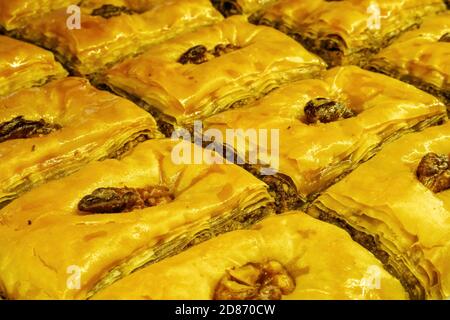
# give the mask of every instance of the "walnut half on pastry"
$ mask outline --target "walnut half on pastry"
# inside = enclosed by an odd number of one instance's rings
[[[294,211],[264,219],[250,229],[229,232],[191,248],[177,255],[141,269],[99,292],[92,299],[170,300],[248,300],[357,299],[404,299],[408,296],[399,281],[389,274],[375,257],[351,239],[346,232],[334,226],[315,219],[299,211]]]

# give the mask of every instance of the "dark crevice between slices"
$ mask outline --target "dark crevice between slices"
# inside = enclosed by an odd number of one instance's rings
[[[294,181],[288,176],[277,171],[270,175],[262,174],[262,169],[268,169],[268,166],[260,164],[251,164],[242,159],[234,149],[234,148],[220,142],[214,141],[207,137],[206,136],[202,142],[201,147],[205,148],[214,145],[214,149],[224,156],[228,162],[236,164],[240,166],[254,176],[268,185],[268,191],[275,201],[274,204],[274,209],[275,213],[280,214],[286,211],[300,209],[306,204],[298,193]]]
[[[176,121],[175,119],[165,115],[160,111],[156,108],[148,104],[140,98],[133,95],[121,89],[114,87],[108,85],[101,80],[95,83],[96,88],[106,91],[118,96],[123,97],[133,102],[140,107],[146,111],[151,114],[156,121],[158,126],[159,131],[167,138],[171,137],[173,132],[175,131],[175,125]]]
[[[439,40],[439,42],[445,42],[449,43],[450,41],[450,33],[447,33],[443,35]]]
[[[444,155],[433,153],[427,153],[421,160],[418,166],[416,171],[416,175],[419,181],[425,186],[433,192],[438,193],[450,189],[450,159],[449,155]]]
[[[229,162],[239,165],[254,176],[268,185],[269,189],[268,188],[269,193],[275,201],[274,206],[274,211],[278,214],[291,210],[301,209],[304,204],[304,202],[298,193],[295,184],[290,177],[284,174],[277,172],[271,175],[262,174],[262,169],[266,168],[267,170],[268,167],[261,164],[251,164],[242,159],[234,149],[228,145],[217,142],[213,142],[209,139],[204,139],[202,147],[204,148],[212,144],[215,144],[215,149],[222,153]]]
[[[211,0],[211,1],[213,5],[224,17],[228,17],[234,15],[239,15],[243,14],[243,10],[239,3],[238,4],[238,0]]]
[[[276,173],[272,175],[265,175],[261,174],[261,167],[257,165],[246,164],[242,166],[249,172],[268,185],[269,189],[268,190],[271,195],[275,200],[275,210],[277,214],[279,214],[290,210],[294,210],[299,209],[303,207],[305,203],[298,193],[295,185],[292,179],[288,176],[284,174],[280,173]]]
[[[60,125],[46,122],[44,119],[36,120],[27,120],[22,116],[17,116],[11,120],[0,124],[0,143],[4,142],[8,140],[20,139],[24,139],[38,137],[47,135],[62,128]]]
[[[106,19],[119,16],[123,14],[130,15],[136,13],[132,10],[124,6],[117,6],[109,4],[105,4],[100,7],[93,10],[91,14],[93,16],[100,16]]]
[[[319,97],[309,101],[304,108],[304,117],[302,121],[307,124],[328,123],[336,121],[353,117],[357,115],[354,111],[341,102],[335,101],[331,99]]]
[[[226,271],[226,273],[220,280],[215,289],[213,299],[216,300],[281,300],[283,296],[290,294],[294,291],[296,286],[295,281],[283,265],[279,261],[271,260],[264,263],[248,263],[240,267],[236,267]]]
[[[318,210],[319,214],[317,218],[322,221],[335,225],[347,231],[350,235],[352,239],[371,252],[376,258],[382,262],[386,270],[400,281],[402,285],[409,294],[410,299],[415,300],[424,300],[426,297],[426,292],[425,290],[419,281],[407,267],[402,260],[393,255],[390,255],[383,249],[379,240],[376,236],[370,235],[356,229],[349,225],[345,220],[338,218],[336,213],[325,212],[315,206],[314,210]]]
[[[120,262],[121,264],[112,269],[107,271],[96,284],[88,293],[88,298],[120,279],[129,274],[177,254],[193,246],[227,232],[247,228],[271,214],[273,214],[273,207],[270,203],[253,210],[245,210],[235,209],[229,214],[221,219],[216,218],[211,218],[208,222],[208,226],[198,232],[188,231],[174,238],[168,235],[153,247],[141,249],[140,253],[148,257],[144,262],[137,266],[130,272],[125,272],[121,270],[121,266],[126,264],[134,257],[130,257]],[[195,222],[186,230],[195,230]],[[151,255],[147,254],[151,251]],[[108,278],[108,275],[113,278]]]
[[[79,161],[79,166],[71,166],[69,169],[63,166],[59,166],[52,167],[52,170],[47,172],[43,172],[43,180],[37,182],[28,176],[24,176],[20,182],[12,188],[3,190],[14,195],[10,198],[2,201],[0,201],[0,209],[7,205],[20,195],[45,182],[65,177],[79,170],[84,165],[92,161],[92,159],[84,158]],[[129,137],[133,141],[129,141],[119,148],[114,145],[107,155],[101,158],[93,160],[101,161],[113,158],[120,159],[130,153],[136,145],[153,137],[153,135],[149,130],[144,130]]]
[[[87,195],[80,200],[78,204],[78,210],[85,213],[99,214],[106,213],[123,213],[155,206],[165,204],[173,201],[174,196],[166,186],[148,186],[143,188],[132,188],[124,187],[120,188],[114,187],[99,188],[94,190],[91,194]]]
[[[447,107],[447,112],[450,117],[450,91],[436,86],[423,80],[423,79],[407,74],[402,74],[401,71],[392,65],[380,66],[375,65],[370,63],[364,68],[370,71],[375,72],[386,75],[390,77],[395,78],[401,81],[412,85],[436,97],[442,101]]]
[[[152,138],[152,135],[150,131],[146,130],[137,133],[135,138],[131,140],[126,142],[123,146],[109,153],[108,156],[100,160],[109,159],[121,159],[125,156],[129,154],[137,145],[148,140]]]
[[[193,47],[189,49],[181,55],[177,62],[184,65],[187,64],[201,64],[206,62],[214,58],[216,58],[239,49],[241,47],[230,44],[217,44],[213,49],[209,50],[203,45],[198,45]]]
[[[330,68],[335,66],[339,66],[343,64],[345,59],[346,47],[345,41],[340,36],[336,35],[330,35],[326,37],[319,39],[313,38],[294,32],[289,35],[300,43],[306,48],[310,51],[320,56],[327,64]]]

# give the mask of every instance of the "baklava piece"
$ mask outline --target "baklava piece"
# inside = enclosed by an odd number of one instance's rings
[[[176,256],[145,268],[123,279],[96,295],[93,299],[125,299],[138,300],[142,299],[169,300],[224,300],[339,299],[405,299],[407,296],[399,281],[386,272],[379,261],[371,254],[352,240],[343,230],[312,218],[301,212],[291,212],[284,215],[267,218],[250,230],[241,230],[228,233],[194,247]]]
[[[422,132],[408,135],[388,146],[375,157],[360,167],[340,182],[327,190],[314,204],[310,211],[312,215],[347,229],[353,238],[375,254],[386,266],[388,270],[397,276],[408,290],[412,298],[421,299],[437,299],[450,297],[450,123],[440,126],[426,129]]]
[[[215,8],[221,12],[223,16],[228,17],[234,15],[250,15],[259,11],[265,7],[277,1],[275,0],[211,0],[211,1]]]
[[[319,55],[331,66],[354,64],[363,66],[369,57],[390,44],[398,35],[407,30],[418,26],[424,16],[431,15],[445,10],[445,6],[442,0],[346,0],[342,1],[312,0],[299,1],[295,0],[281,0],[265,10],[258,19],[258,23],[272,26],[290,35],[303,44],[306,48]]]
[[[125,61],[106,72],[103,81],[114,91],[131,99],[149,111],[169,128],[165,133],[170,134],[170,126],[192,127],[193,122],[230,108],[246,104],[287,82],[315,76],[325,69],[325,64],[321,59],[308,52],[299,44],[280,32],[271,28],[249,24],[243,16],[233,16],[220,23],[178,37],[151,48],[139,57]]]
[[[67,73],[58,62],[56,62],[52,53],[30,44],[12,39],[8,37],[0,35],[0,97],[8,95],[18,90],[35,86],[42,85],[52,80],[64,77]]]
[[[120,157],[140,141],[161,135],[157,130],[156,122],[150,115],[134,104],[122,98],[93,88],[86,80],[78,78],[64,78],[38,88],[25,89],[0,99],[0,207],[33,187],[46,181],[64,176],[77,170],[88,162],[111,157]]]
[[[72,5],[76,4],[81,1],[67,0],[0,0],[0,25],[4,30],[9,31],[20,28],[25,27],[27,23],[33,19],[41,16],[51,11],[64,8],[65,9]]]
[[[271,212],[270,205],[272,201],[265,184],[235,165],[211,163],[194,164],[193,159],[199,154],[212,160],[216,155],[187,142],[165,139],[145,141],[121,160],[108,160],[92,163],[70,176],[42,185],[21,197],[0,211],[0,285],[8,299],[85,299],[141,267],[156,262],[221,233],[250,225]],[[192,153],[189,159],[193,164],[186,164],[177,158],[179,148],[188,148]]]
[[[449,13],[435,17],[428,18],[419,29],[405,33],[389,47],[383,50],[369,62],[368,69],[383,73],[414,85],[440,98],[450,107],[450,15]]]
[[[319,193],[375,154],[383,145],[396,139],[407,132],[420,130],[429,126],[437,124],[447,119],[445,105],[438,99],[414,87],[392,78],[376,73],[363,70],[356,66],[335,67],[326,72],[322,80],[315,79],[298,81],[280,88],[248,107],[228,111],[206,119],[202,131],[206,145],[224,150],[230,160],[234,157],[250,171],[267,183],[276,199],[278,211],[298,208],[311,202]]]
[[[168,1],[154,0],[144,2],[149,6],[142,12],[135,6],[125,6],[102,4],[100,3],[109,1],[94,1],[81,7],[81,29],[72,29],[67,27],[68,14],[65,9],[57,10],[29,23],[27,27],[16,31],[16,36],[38,44],[54,52],[59,60],[76,75],[93,75],[128,57],[137,55],[147,47],[201,26],[215,23],[223,19],[219,12],[214,8],[208,0],[172,0]]]

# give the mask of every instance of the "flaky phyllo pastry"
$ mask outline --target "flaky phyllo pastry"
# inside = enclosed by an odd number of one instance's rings
[[[255,26],[246,22],[243,16],[233,16],[216,25],[202,28],[195,32],[184,34],[152,48],[139,57],[125,61],[106,72],[104,81],[113,91],[128,97],[153,113],[161,121],[172,126],[182,125],[188,127],[192,126],[194,120],[201,119],[229,108],[244,104],[267,93],[283,83],[316,75],[325,68],[325,64],[317,57],[309,53],[300,45],[279,31],[263,26]]]
[[[111,1],[90,1],[87,5],[81,7],[81,22],[80,29],[67,27],[67,22],[69,18],[65,8],[57,10],[29,23],[27,27],[15,32],[17,36],[29,40],[54,51],[65,66],[76,74],[92,74],[98,72],[127,57],[139,54],[147,47],[172,37],[180,33],[222,20],[220,13],[212,6],[208,0],[171,0],[167,1],[155,0],[146,1],[147,6],[143,12],[139,11],[132,6],[129,7],[109,4],[99,5],[104,2]]]
[[[371,254],[356,243],[341,229],[314,219],[301,212],[290,212],[279,216],[267,218],[250,230],[234,231],[203,243],[176,256],[145,268],[117,282],[94,297],[94,299],[177,299],[256,300],[305,299],[406,299],[406,294],[399,281],[386,272],[379,261]]]
[[[0,206],[13,199],[31,188],[48,180],[61,177],[77,170],[88,162],[111,157],[120,157],[141,141],[160,135],[156,127],[156,122],[149,114],[129,101],[91,87],[86,79],[75,78],[66,78],[49,83],[42,87],[23,90],[0,99]]]
[[[280,88],[248,107],[227,111],[204,120],[203,134],[212,140],[226,145],[226,150],[233,149],[248,170],[257,175],[270,186],[277,199],[277,207],[280,211],[299,207],[315,198],[320,192],[363,162],[370,158],[385,144],[408,132],[419,130],[447,119],[445,106],[436,98],[414,87],[397,80],[352,66],[334,68],[326,72],[322,80],[315,79],[298,81]],[[253,130],[267,130],[270,137],[274,129],[279,137],[269,142],[255,137]],[[268,175],[261,170],[274,169],[274,174]],[[234,129],[234,137],[230,139],[229,129]],[[251,156],[259,158],[255,161]]]
[[[45,84],[50,80],[64,77],[67,73],[60,64],[56,62],[52,53],[30,44],[12,39],[8,37],[0,35],[0,97],[10,94],[17,90]]]
[[[441,126],[430,128],[422,132],[408,135],[388,146],[375,157],[360,167],[340,182],[330,188],[316,201],[310,213],[321,219],[335,223],[347,229],[354,239],[370,250],[400,279],[409,292],[412,298],[445,298],[450,296],[450,123]]]
[[[56,9],[65,8],[73,4],[76,4],[81,1],[67,0],[0,0],[0,29],[11,30],[23,27],[31,20],[44,14]]]
[[[450,107],[450,13],[426,19],[419,29],[408,32],[403,35],[390,46],[382,51],[369,62],[369,69],[395,77],[412,84],[440,98]]]
[[[75,174],[43,185],[24,195],[0,211],[0,290],[9,299],[82,299],[87,298],[140,267],[155,262],[220,233],[249,225],[271,212],[270,205],[272,201],[265,184],[238,166],[230,164],[200,164],[184,164],[177,160],[178,149],[186,144],[192,149],[192,156],[200,151],[205,159],[213,154],[184,141],[157,139],[142,143],[121,160],[107,160],[89,164]],[[79,286],[74,276],[76,269],[80,271]]]
[[[275,27],[289,34],[302,43],[307,48],[323,57],[328,64],[332,66],[344,64],[356,64],[363,65],[370,56],[386,46],[401,33],[420,24],[423,17],[445,10],[445,6],[442,0],[351,0],[337,1],[315,0],[281,0],[266,9],[255,19],[259,23]]]

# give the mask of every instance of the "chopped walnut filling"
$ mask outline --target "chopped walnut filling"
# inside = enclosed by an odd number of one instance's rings
[[[443,35],[439,40],[439,42],[450,42],[450,33],[447,33]]]
[[[135,13],[130,9],[124,6],[116,6],[108,4],[106,4],[98,8],[93,10],[91,14],[93,16],[100,16],[106,19],[108,19],[112,17],[119,16],[123,14],[131,15]]]
[[[224,17],[228,17],[234,15],[239,15],[243,13],[242,7],[239,5],[237,0],[212,0],[213,5]]]
[[[438,193],[450,189],[450,159],[448,155],[440,155],[433,153],[427,153],[422,159],[417,169],[416,174],[419,181],[429,189],[435,193]]]
[[[194,46],[188,50],[179,58],[177,62],[184,64],[201,64],[206,62],[216,57],[218,57],[236,50],[241,48],[230,44],[218,44],[212,50],[208,50],[205,46],[201,45]]]
[[[130,188],[126,187],[120,188],[100,188],[95,190],[90,194],[84,197],[78,204],[78,209],[83,212],[98,213],[118,213],[129,212],[135,210],[159,205],[171,202],[175,198],[166,186],[150,186],[145,188]]]
[[[23,139],[30,138],[47,135],[57,130],[61,129],[61,125],[47,123],[46,121],[42,119],[35,121],[31,120],[27,120],[22,116],[18,116],[11,120],[0,124],[0,143],[8,140],[19,139]]]
[[[307,103],[304,109],[305,119],[305,123],[310,124],[314,124],[318,122],[323,123],[327,123],[356,116],[356,113],[343,104],[326,98],[317,98],[312,100]]]
[[[287,295],[293,292],[295,288],[295,283],[293,279],[288,273],[282,264],[276,261],[270,261],[265,263],[249,263],[241,267],[230,269],[227,273],[219,282],[216,288],[214,296],[214,300],[281,300],[283,295]]]

